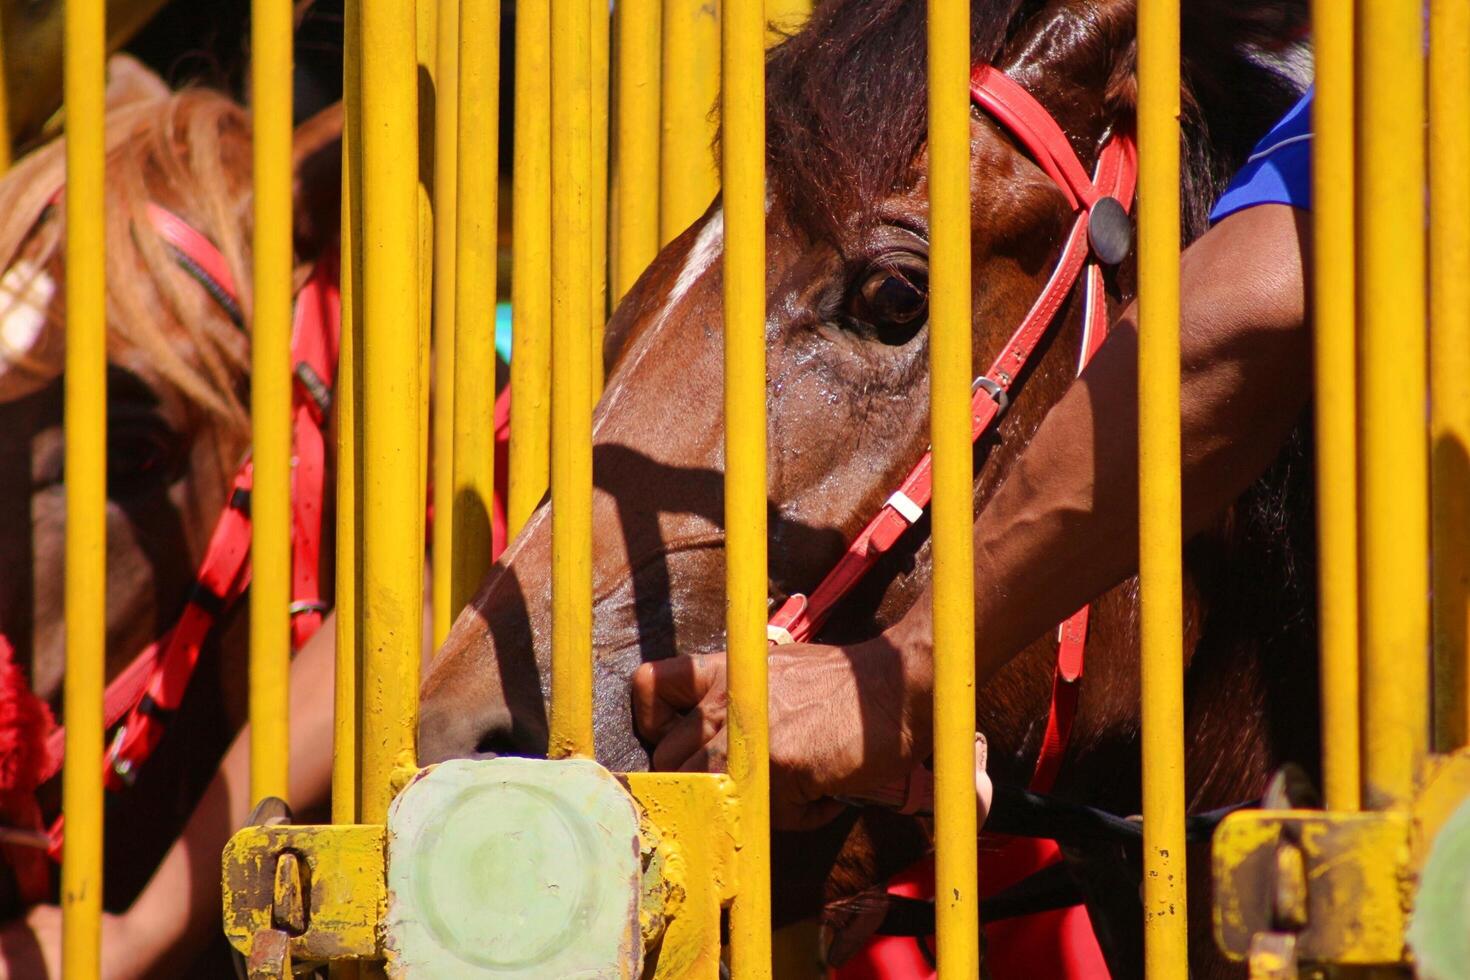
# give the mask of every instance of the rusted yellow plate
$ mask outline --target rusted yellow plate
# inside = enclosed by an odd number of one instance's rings
[[[254,935],[271,929],[278,858],[284,853],[295,854],[301,873],[305,905],[305,930],[291,937],[290,958],[299,962],[355,958],[372,959],[379,954],[378,927],[385,905],[384,827],[376,825],[288,826],[248,827],[236,833],[226,845],[222,860],[222,885],[225,934],[235,948],[248,955]]]
[[[1396,964],[1403,960],[1407,903],[1411,885],[1409,867],[1411,822],[1407,814],[1391,812],[1341,813],[1299,810],[1279,811],[1245,811],[1230,814],[1215,832],[1212,851],[1215,888],[1214,925],[1219,947],[1234,960],[1248,957],[1253,935],[1276,930],[1278,849],[1285,842],[1300,846],[1306,881],[1306,921],[1296,940],[1300,961],[1346,965]]]

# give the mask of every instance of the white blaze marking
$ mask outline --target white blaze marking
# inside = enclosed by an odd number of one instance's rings
[[[667,318],[678,305],[688,291],[707,271],[723,250],[723,210],[718,209],[701,229],[682,266],[674,284],[657,314],[653,325],[644,333],[642,348],[633,354],[626,371],[634,372],[643,358],[655,345],[649,342],[658,332]],[[593,435],[595,440],[606,421],[610,417],[626,386],[619,386],[613,389],[594,426]]]
[[[0,345],[4,345],[0,353],[12,352],[25,355],[34,348],[47,322],[46,311],[57,290],[56,281],[27,260],[22,259],[4,273],[0,280]]]
[[[683,297],[690,287],[702,277],[714,260],[722,252],[723,238],[723,209],[715,212],[700,231],[691,249],[671,291],[660,316],[666,315]]]

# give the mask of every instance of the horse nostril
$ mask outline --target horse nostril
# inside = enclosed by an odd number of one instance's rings
[[[476,744],[471,758],[491,759],[503,756],[522,756],[533,754],[529,748],[518,743],[513,727],[495,726],[484,732]]]

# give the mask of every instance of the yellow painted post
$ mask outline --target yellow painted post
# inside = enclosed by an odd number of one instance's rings
[[[720,42],[718,0],[664,0],[662,30],[662,138],[660,146],[660,244],[666,244],[685,230],[706,210],[717,190],[719,181],[712,149],[715,128],[711,112],[719,92]]]
[[[69,0],[65,6],[64,96],[68,114],[66,154],[66,342],[64,402],[66,498],[65,587],[66,670],[64,704],[66,765],[63,776],[63,809],[66,816],[66,844],[61,879],[63,976],[72,980],[99,976],[103,838],[102,762],[106,608],[106,463],[105,152],[104,0]]]
[[[933,506],[934,736],[937,946],[939,975],[947,979],[979,976],[977,853],[977,801],[974,768],[975,698],[972,464],[970,400],[972,360],[971,329],[969,11],[968,0],[932,0],[928,13],[929,113],[931,443],[933,448]]]
[[[252,5],[252,97],[254,180],[253,314],[251,320],[252,366],[251,370],[253,461],[249,671],[251,800],[270,796],[287,799],[291,573],[291,351],[293,262],[292,213],[292,76],[293,10],[291,0],[256,0]]]
[[[1312,10],[1316,80],[1313,123],[1314,266],[1317,510],[1319,553],[1319,604],[1324,795],[1330,810],[1356,810],[1360,805],[1358,674],[1357,454],[1355,310],[1354,95],[1354,29],[1352,4],[1336,0],[1315,0]]]
[[[613,156],[617,219],[614,233],[612,290],[614,303],[620,302],[659,251],[659,175],[660,64],[661,0],[622,0],[617,5],[617,132]]]
[[[453,603],[451,587],[454,551],[453,514],[454,487],[453,474],[455,329],[458,141],[459,0],[437,0],[437,60],[434,132],[434,208],[433,341],[434,345],[433,436],[433,511],[437,518],[432,525],[431,569],[432,637],[435,648],[443,644],[458,610]]]
[[[591,629],[591,411],[590,302],[592,202],[590,10],[586,0],[551,0],[552,225],[552,458],[553,586],[552,666],[549,752],[553,759],[593,755]]]
[[[549,470],[551,319],[551,172],[550,5],[544,2],[518,5],[516,16],[515,82],[512,233],[515,258],[511,288],[514,334],[511,374],[512,405],[509,456],[507,516],[510,535],[517,534],[546,492]]]
[[[1435,675],[1435,748],[1445,752],[1470,742],[1470,571],[1470,182],[1466,176],[1470,169],[1470,6],[1463,0],[1432,0],[1430,7],[1429,104],[1430,258],[1429,292],[1433,572]]]
[[[591,75],[591,187],[593,215],[591,227],[592,261],[590,309],[592,396],[594,404],[600,396],[603,384],[602,344],[608,311],[609,239],[609,194],[610,82],[611,26],[608,0],[589,0]]]
[[[358,822],[359,672],[362,553],[358,527],[362,503],[361,488],[362,407],[361,360],[362,323],[359,296],[362,281],[361,214],[361,179],[360,0],[346,0],[344,7],[344,103],[341,258],[341,328],[336,399],[338,414],[337,507],[335,585],[336,640],[334,678],[334,730],[331,809],[333,823]]]
[[[1359,0],[1357,11],[1361,42],[1358,81],[1358,209],[1360,226],[1359,389],[1376,393],[1390,385],[1389,394],[1364,399],[1361,406],[1361,538],[1363,798],[1375,809],[1408,803],[1412,795],[1416,771],[1428,743],[1429,658],[1428,467],[1425,424],[1427,385],[1424,195],[1425,183],[1423,18],[1421,0]]]
[[[1139,379],[1141,671],[1143,775],[1145,976],[1151,980],[1174,980],[1187,972],[1182,601],[1181,535],[1179,284],[1179,197],[1180,17],[1178,0],[1140,0],[1138,13],[1139,75]]]
[[[454,561],[450,589],[452,607],[456,612],[469,603],[490,565],[494,472],[493,442],[498,161],[499,0],[460,0],[459,107],[456,305],[453,482]]]
[[[363,699],[361,820],[382,823],[395,789],[395,777],[413,768],[422,623],[422,536],[418,534],[420,424],[419,353],[417,266],[417,98],[415,64],[415,9],[413,0],[372,0],[361,5],[361,59],[362,248],[363,386],[362,494],[363,594],[371,603],[362,612]]]
[[[728,2],[723,5],[722,106],[726,137],[722,142],[725,250],[723,267],[726,569],[729,718],[728,772],[739,788],[741,812],[739,887],[731,912],[731,962],[733,975],[748,979],[772,976],[767,642],[765,626],[768,614],[765,325],[766,319],[764,18],[760,4]]]
[[[429,496],[432,438],[433,321],[435,280],[435,248],[438,222],[435,209],[434,180],[437,165],[434,158],[437,136],[436,108],[438,97],[438,0],[415,0],[415,31],[417,95],[416,108],[418,166],[416,179],[417,217],[416,281],[418,300],[418,337],[419,449],[418,503],[413,513],[418,524],[420,541],[428,534],[427,511],[432,502]],[[432,604],[429,610],[429,635],[432,643],[435,618]]]

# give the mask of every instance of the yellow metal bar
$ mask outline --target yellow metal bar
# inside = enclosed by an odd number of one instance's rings
[[[624,0],[617,4],[617,130],[614,155],[617,218],[614,243],[613,300],[619,303],[658,252],[659,130],[661,0]]]
[[[419,501],[413,513],[419,528],[419,540],[425,540],[427,510],[431,502],[429,494],[432,429],[431,424],[432,408],[434,280],[437,217],[435,212],[434,185],[435,168],[434,151],[437,137],[436,106],[438,95],[438,0],[415,0],[416,16],[415,30],[417,91],[420,96],[416,104],[418,165],[417,170],[417,249],[416,253],[418,308],[419,421],[420,425],[418,493]],[[433,640],[434,610],[429,608],[429,637]]]
[[[459,0],[437,0],[437,77],[435,89],[434,182],[435,235],[432,320],[434,349],[433,416],[433,510],[440,518],[432,524],[431,567],[432,637],[435,648],[443,644],[457,612],[451,593],[454,545],[452,516],[454,493],[453,471],[455,318],[457,249],[458,78],[459,70]]]
[[[1424,196],[1425,185],[1423,16],[1420,0],[1360,0],[1357,7],[1359,30],[1358,212],[1360,225],[1359,388],[1366,392],[1390,391],[1363,400],[1361,407],[1361,568],[1364,803],[1375,809],[1409,802],[1417,768],[1427,746],[1429,651],[1428,474],[1425,422],[1427,388]]]
[[[498,161],[499,0],[460,0],[459,107],[456,303],[453,488],[454,557],[450,593],[453,610],[462,609],[473,596],[490,565],[494,472],[493,440]]]
[[[711,112],[719,92],[720,42],[718,0],[664,0],[662,31],[662,138],[660,146],[660,245],[677,237],[705,211],[717,191],[719,180],[712,150],[715,129]]]
[[[1187,973],[1187,923],[1185,893],[1185,825],[1180,447],[1179,250],[1179,197],[1180,17],[1178,0],[1140,0],[1138,12],[1139,58],[1139,381],[1141,664],[1144,849],[1145,976],[1152,980],[1172,980]]]
[[[551,757],[593,756],[591,629],[591,411],[590,300],[592,207],[590,10],[586,0],[551,0],[552,215],[552,451],[553,589],[552,664],[549,749]]]
[[[361,820],[382,823],[394,790],[395,772],[413,768],[422,623],[422,538],[418,531],[420,420],[417,364],[419,355],[416,182],[418,164],[415,59],[415,9],[413,0],[372,0],[361,7],[361,56],[362,245],[363,391],[362,494],[363,594],[371,603],[362,612],[363,699]]]
[[[331,806],[333,823],[354,823],[358,821],[359,670],[362,551],[358,531],[361,502],[361,307],[358,296],[362,281],[361,214],[361,181],[360,0],[346,0],[344,7],[344,105],[342,202],[341,319],[336,400],[338,412],[337,505],[335,587],[336,638],[334,680],[334,729]]]
[[[344,34],[341,250],[340,286],[341,314],[336,400],[338,416],[335,605],[334,724],[331,799],[331,819],[334,824],[358,824],[359,814],[359,756],[361,616],[362,544],[358,531],[362,505],[361,453],[362,441],[362,319],[358,293],[362,283],[361,210],[362,193],[360,56],[361,52],[360,0],[344,0]],[[359,980],[359,963],[344,961],[329,965],[329,980]]]
[[[1470,743],[1470,585],[1470,181],[1465,177],[1470,170],[1470,5],[1463,0],[1432,0],[1430,7],[1429,103],[1430,261],[1429,293],[1432,474],[1432,514],[1436,732],[1435,747],[1443,752]]]
[[[1316,80],[1313,123],[1314,265],[1317,509],[1319,552],[1319,594],[1323,783],[1328,808],[1355,811],[1360,805],[1360,766],[1359,762],[1356,420],[1354,133],[1354,29],[1352,4],[1336,0],[1315,0],[1312,10]]]
[[[970,402],[972,359],[971,329],[969,10],[968,0],[932,0],[928,13],[929,113],[931,443],[933,448],[933,506],[934,735],[937,947],[939,975],[947,979],[979,976],[977,853],[977,801],[974,769],[975,715],[973,496]]]
[[[291,350],[293,261],[292,216],[292,56],[293,12],[291,0],[256,0],[252,5],[252,64],[254,188],[253,313],[251,322],[253,477],[251,504],[250,666],[249,670],[251,799],[257,801],[268,795],[287,799],[291,573]]]
[[[65,6],[65,102],[70,114],[66,148],[66,342],[64,402],[66,498],[65,587],[66,674],[63,706],[66,730],[63,800],[67,838],[61,878],[63,975],[70,980],[99,976],[103,840],[102,761],[106,607],[106,459],[105,150],[104,3],[100,0],[70,0]]]
[[[551,271],[551,176],[550,3],[528,3],[517,7],[516,26],[512,233],[515,257],[511,289],[515,333],[510,382],[514,400],[510,432],[507,516],[510,535],[517,534],[546,492],[549,470]]]
[[[722,116],[727,137],[722,141],[725,250],[723,267],[726,569],[729,726],[728,772],[738,786],[741,802],[740,886],[731,911],[731,961],[733,974],[746,979],[772,976],[767,642],[765,626],[768,613],[765,324],[766,320],[764,19],[761,4],[728,2],[722,8]]]
[[[608,0],[589,0],[591,73],[591,175],[592,213],[591,236],[592,252],[590,341],[591,347],[592,397],[594,404],[600,396],[603,385],[602,345],[608,310],[609,242],[609,194],[610,82],[611,26]]]

